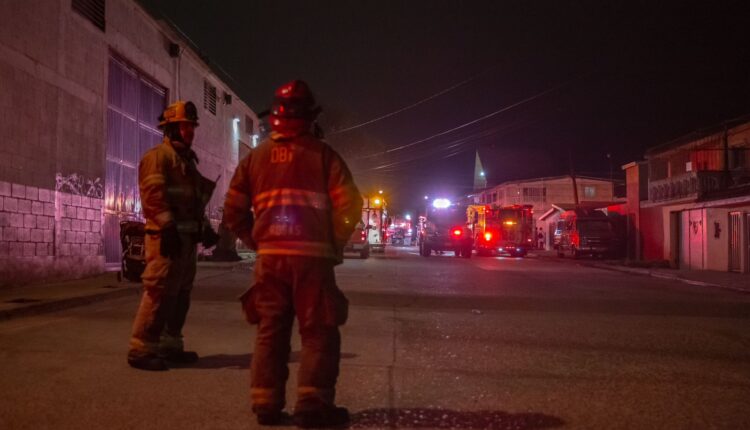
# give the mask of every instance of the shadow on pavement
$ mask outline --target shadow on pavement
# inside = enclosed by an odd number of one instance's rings
[[[196,363],[184,366],[178,366],[181,368],[204,369],[248,369],[253,355],[247,352],[246,354],[219,354],[206,356],[202,356]],[[299,352],[295,351],[290,354],[289,363],[294,363],[299,362]],[[357,354],[349,353],[341,353],[341,359],[349,359],[357,357]]]
[[[512,430],[525,430],[561,427],[565,425],[564,421],[556,417],[540,413],[510,413],[499,411],[480,410],[476,411],[458,411],[446,409],[418,408],[402,408],[388,409],[383,408],[365,410],[353,414],[349,428],[389,427],[394,428],[438,428]]]

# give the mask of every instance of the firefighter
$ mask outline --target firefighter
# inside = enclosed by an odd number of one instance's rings
[[[196,246],[199,241],[207,248],[216,244],[218,237],[203,214],[216,184],[204,178],[197,170],[197,157],[191,147],[198,122],[196,107],[192,102],[177,101],[166,108],[160,119],[159,127],[165,132],[162,143],[146,152],[139,164],[139,186],[143,212],[146,219],[146,232],[145,243],[146,267],[142,276],[144,291],[133,325],[127,362],[133,367],[145,370],[168,370],[168,362],[180,364],[192,363],[198,360],[197,352],[183,350],[182,330],[190,304],[190,296],[196,269]]]
[[[251,403],[259,423],[266,425],[278,424],[284,420],[285,392],[292,327],[296,315],[302,344],[293,421],[302,428],[341,425],[349,421],[348,410],[335,405],[335,386],[339,372],[340,350],[340,327],[347,319],[348,301],[335,283],[334,266],[342,262],[343,249],[361,216],[362,199],[345,162],[333,149],[313,135],[314,121],[320,110],[305,82],[296,79],[280,87],[275,93],[270,119],[272,133],[258,147],[240,162],[231,182],[224,208],[224,223],[245,243],[257,250],[258,258],[255,264],[255,284],[240,297],[245,315],[249,323],[258,325],[251,367]]]

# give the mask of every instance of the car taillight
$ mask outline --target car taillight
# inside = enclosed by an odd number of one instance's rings
[[[463,233],[461,229],[460,229],[457,228],[452,231],[453,236],[458,237],[460,237],[462,234]]]
[[[490,232],[486,232],[485,231],[484,236],[485,241],[490,241],[492,238],[492,233]]]

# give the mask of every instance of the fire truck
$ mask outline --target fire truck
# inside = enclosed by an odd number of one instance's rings
[[[467,209],[467,218],[474,236],[474,246],[479,256],[488,256],[500,254],[506,254],[512,257],[524,257],[533,245],[534,233],[533,205],[516,205],[494,208],[488,205],[470,205]]]
[[[363,208],[363,220],[365,220],[368,234],[368,241],[371,252],[378,253],[384,253],[387,239],[387,229],[390,225],[385,199],[379,197],[365,197]]]
[[[368,258],[371,252],[378,252],[383,253],[385,249],[389,220],[384,199],[379,197],[373,198],[363,196],[363,204],[361,220],[357,224],[353,233],[344,248],[344,253],[358,253],[362,259]]]

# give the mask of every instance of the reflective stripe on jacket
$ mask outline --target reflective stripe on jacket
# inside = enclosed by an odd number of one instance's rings
[[[325,143],[308,134],[284,139],[276,134],[265,140],[239,163],[227,193],[224,210],[224,224],[247,244],[257,246],[258,254],[279,255],[294,255],[335,258],[347,242],[361,216],[362,199],[349,170],[342,158]]]
[[[205,180],[197,170],[194,153],[189,149],[184,151],[184,155],[180,155],[166,136],[162,143],[150,149],[142,158],[139,165],[139,188],[143,212],[146,219],[146,229],[159,230],[168,223],[175,222],[179,231],[185,233],[198,233],[204,218],[204,207],[201,201],[201,183]]]

